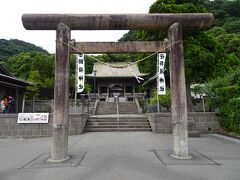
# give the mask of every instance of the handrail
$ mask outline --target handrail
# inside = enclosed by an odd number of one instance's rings
[[[95,103],[92,109],[92,114],[95,115],[96,113],[96,111],[98,103],[98,99],[96,97]]]
[[[117,98],[119,98],[117,94],[116,96],[113,97],[116,99],[116,108],[117,112],[116,110],[117,114],[117,120],[118,124],[117,129],[119,133],[119,102],[118,104],[119,99]]]
[[[135,97],[135,102],[138,109],[139,114],[142,114],[142,108],[141,108],[137,97]]]

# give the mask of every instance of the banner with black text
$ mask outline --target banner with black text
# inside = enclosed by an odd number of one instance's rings
[[[84,54],[78,54],[77,57],[77,93],[83,92],[84,88],[85,76],[85,67]]]
[[[166,53],[158,53],[158,57],[157,55],[158,61],[158,77],[157,81],[158,87],[157,86],[158,95],[165,95],[166,93],[166,86],[164,72],[164,68],[166,56]]]

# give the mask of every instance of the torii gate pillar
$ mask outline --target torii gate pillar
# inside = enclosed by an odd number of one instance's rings
[[[187,118],[187,111],[186,88],[185,82],[184,61],[183,49],[182,32],[182,27],[180,23],[175,23],[169,27],[168,33],[168,37],[170,42],[170,73],[171,97],[172,114],[173,136],[173,152],[172,156],[176,158],[183,159],[190,159],[188,148],[188,141]]]
[[[47,161],[54,162],[61,162],[69,159],[68,150],[69,116],[69,62],[69,58],[70,54],[69,47],[63,44],[62,42],[70,42],[70,35],[71,31],[69,27],[62,23],[57,25],[56,34],[56,47],[55,70],[54,94],[53,126],[52,135],[53,140],[51,154],[51,158]]]

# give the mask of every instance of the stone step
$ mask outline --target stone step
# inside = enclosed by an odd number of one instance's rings
[[[116,132],[120,131],[118,132],[129,131],[152,131],[151,128],[86,128],[85,131],[88,132]]]
[[[119,114],[137,114],[139,112],[135,111],[137,112],[133,111],[135,112],[129,111],[120,111]]]
[[[151,131],[151,127],[149,122],[147,118],[143,115],[121,115],[117,118],[116,114],[111,114],[113,115],[98,115],[90,116],[87,122],[86,121],[85,131],[91,131],[95,132],[102,131],[100,132],[109,131]]]
[[[94,119],[90,119],[85,123],[95,123],[93,122],[100,123],[148,123],[150,124],[148,120],[144,119],[138,119],[140,120],[136,119],[118,119],[120,120],[116,119],[109,119],[103,120],[105,119],[100,119],[92,120]]]
[[[118,119],[116,118],[89,118],[87,122],[118,122]],[[122,122],[147,122],[149,123],[147,119],[143,118],[119,118],[119,121]]]
[[[111,114],[116,114],[117,110],[116,108],[108,108],[110,109],[106,108],[98,108],[97,111],[100,112],[104,112],[108,111],[109,112],[114,112]],[[136,112],[139,110],[136,108],[119,108],[119,112],[123,112],[121,111],[125,112],[124,111],[132,112]]]
[[[129,106],[125,106],[123,107],[119,107],[120,110],[137,110],[137,107],[129,107],[131,106],[127,107]]]
[[[112,114],[116,114],[116,112],[112,111],[97,111],[97,113],[95,114],[99,115],[103,115]]]
[[[145,121],[141,122],[131,122],[133,121],[129,122],[131,121],[127,122],[120,122],[122,121],[116,122],[99,122],[93,121],[89,121],[85,123],[87,124],[85,125],[119,125],[117,124],[122,125],[137,125],[135,124],[140,125],[147,125],[148,127],[149,123],[150,122]]]
[[[116,125],[87,125],[86,127],[87,129],[92,128],[101,128],[99,129],[106,128],[151,128],[150,125],[139,125],[135,124],[129,125],[120,125],[114,124]]]
[[[117,112],[113,111],[98,111],[97,110],[96,115],[104,115],[113,114],[117,114]],[[136,111],[132,112],[134,111],[119,111],[119,114],[138,114],[138,112]]]
[[[189,131],[188,132],[188,136],[191,137],[200,137],[200,132],[197,130],[191,130]]]
[[[99,102],[97,107],[96,114],[99,115],[112,114],[116,114],[117,112],[116,102]],[[138,114],[138,109],[135,103],[136,102],[119,102],[118,105],[119,114]]]

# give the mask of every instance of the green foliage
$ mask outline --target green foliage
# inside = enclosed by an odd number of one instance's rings
[[[240,33],[232,33],[228,34],[223,34],[216,37],[216,39],[221,46],[224,47],[225,51],[228,53],[233,53],[237,56],[240,57]]]
[[[29,90],[34,91],[38,96],[40,92],[40,89],[45,88],[53,88],[54,80],[54,63],[55,59],[54,55],[51,55],[40,52],[24,52],[9,58],[9,59],[5,65],[6,68],[15,76],[20,78],[31,82],[34,84],[33,87],[29,87]]]
[[[91,84],[85,83],[84,93],[92,92],[93,88]]]
[[[54,71],[54,56],[39,52],[24,52],[17,55],[11,57],[7,62],[6,67],[11,73],[17,77],[19,77],[26,80],[28,79],[31,71],[35,71],[35,70],[39,71],[40,76],[43,78],[47,77],[52,76],[52,75]]]
[[[1,39],[0,40],[0,61],[6,61],[11,57],[20,53],[25,52],[30,52],[35,51],[42,52],[48,54],[48,52],[40,47],[34,45],[20,40],[14,39],[9,40]]]
[[[217,108],[223,105],[224,101],[225,100],[221,99],[225,97],[222,97],[219,91],[219,89],[229,86],[230,84],[227,78],[218,78],[216,79],[211,81],[206,85],[205,92],[207,96],[207,102],[210,108],[211,107],[213,109]]]
[[[201,5],[197,4],[195,4],[188,2],[181,4],[175,4],[174,1],[173,1],[162,3],[162,0],[155,2],[150,8],[149,12],[152,13],[157,13],[155,12],[162,13],[193,13],[198,12],[202,13],[207,12],[205,8]]]
[[[229,1],[227,0],[216,0],[212,1],[206,0],[205,1],[201,1],[201,5],[202,3],[211,13],[213,10],[214,15],[217,19],[220,18],[217,13],[214,13],[215,11],[218,12],[218,11],[225,12],[221,14],[228,14],[223,17],[233,16],[231,17],[240,17],[240,8],[239,10],[240,5],[240,1],[238,0]]]
[[[171,94],[169,89],[167,89],[166,94],[167,95],[158,95],[159,102],[163,107],[167,108],[168,111],[170,111],[171,105]],[[154,90],[153,89],[152,96],[150,99],[150,104],[152,105],[156,105],[157,103],[157,92],[158,91]]]
[[[230,100],[225,104],[221,108],[220,114],[221,116],[221,120],[220,122],[222,127],[226,130],[232,132],[240,133],[240,110],[239,112],[240,106],[240,97],[236,98],[234,98]]]
[[[240,68],[239,68],[235,70],[229,75],[229,83],[232,84],[239,86],[240,86]]]
[[[42,82],[41,77],[39,73],[39,71],[35,70],[36,71],[31,71],[29,72],[29,76],[28,81],[32,82],[33,84],[33,86],[28,87],[28,90],[34,91],[37,95],[39,95]]]
[[[236,69],[234,68],[239,67],[240,63],[240,58],[239,60],[238,56],[233,53],[231,53],[227,55],[227,62],[226,62],[231,68],[232,69]]]
[[[234,21],[226,22],[223,26],[223,28],[227,31],[225,32],[231,33],[235,33],[240,32],[240,20],[232,20]]]
[[[137,85],[137,92],[144,93],[146,90],[146,86],[139,85],[138,87]]]
[[[218,58],[216,55],[219,51],[217,51],[216,46],[216,41],[210,36],[205,33],[198,33],[197,35],[193,36],[189,36],[184,42],[184,47],[185,65],[186,69],[185,72],[187,80],[187,81],[197,83],[201,83],[212,77],[214,75],[215,65],[217,64]]]
[[[210,35],[214,37],[216,37],[222,35],[226,33],[225,29],[221,27],[213,27],[212,29],[208,31],[208,35]]]
[[[217,0],[211,1],[205,0],[207,1],[202,1],[201,3],[209,12],[213,13],[215,18],[214,21],[214,26],[227,28],[226,29],[226,31],[230,33],[231,32],[239,32],[239,26],[240,10],[240,1],[238,0],[229,1],[225,0]],[[238,29],[232,29],[230,28],[235,28],[233,27],[238,28]]]
[[[220,77],[214,80],[213,80],[207,84],[205,91],[207,95],[207,101],[210,107],[214,108],[212,109],[218,108],[220,111],[220,116],[221,116],[220,120],[222,127],[226,130],[235,132],[239,133],[240,119],[239,109],[240,107],[240,68],[238,68],[226,76],[224,77]]]

